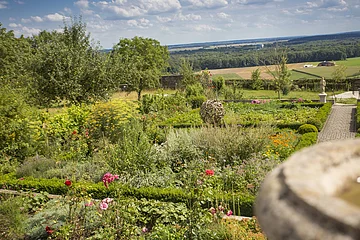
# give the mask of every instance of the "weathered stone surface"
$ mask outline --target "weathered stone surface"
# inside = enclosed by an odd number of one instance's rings
[[[343,189],[347,182],[354,181],[360,176],[360,139],[356,140],[345,140],[338,142],[328,142],[319,144],[296,153],[285,162],[268,175],[263,183],[256,202],[255,211],[261,226],[270,240],[297,240],[312,239],[341,240],[360,239],[360,208],[350,204],[338,198],[336,194]]]

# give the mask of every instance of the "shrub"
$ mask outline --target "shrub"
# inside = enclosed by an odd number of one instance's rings
[[[127,101],[115,100],[117,101],[113,101],[102,103],[97,103],[94,107],[89,117],[88,121],[90,132],[91,137],[96,139],[100,139],[104,137],[108,138],[112,142],[117,142],[121,134],[120,133],[123,124],[127,123],[136,116],[137,112],[137,104]]]
[[[295,150],[297,151],[303,148],[313,145],[317,142],[318,132],[310,132],[306,133],[301,136],[299,141],[297,145],[296,146]]]
[[[315,118],[311,118],[305,123],[312,125],[313,125],[319,130],[321,129],[323,124],[320,119]]]
[[[0,239],[21,239],[25,231],[25,223],[24,225],[25,217],[25,213],[20,210],[22,206],[22,202],[20,197],[15,197],[5,198],[4,196],[0,196],[0,222],[1,220],[0,229]]]
[[[318,111],[315,116],[314,118],[320,120],[321,124],[321,126],[317,129],[320,131],[322,130],[323,126],[325,123],[331,111],[332,105],[331,103],[325,103]]]
[[[317,130],[316,126],[309,124],[305,124],[301,125],[298,129],[298,133],[300,134],[303,134],[311,132],[318,132],[318,128]]]
[[[190,103],[192,109],[198,108],[201,107],[202,104],[206,101],[206,97],[203,95],[199,96],[192,96],[188,98],[188,102]]]
[[[0,92],[0,155],[6,157],[15,158],[23,161],[27,156],[31,156],[36,150],[36,144],[34,140],[35,130],[37,124],[36,120],[36,110],[31,108],[25,101],[21,95],[9,89],[1,88]]]
[[[37,156],[29,158],[26,159],[21,166],[17,169],[17,174],[16,172],[17,177],[24,177],[33,176],[31,177],[39,178],[44,177],[44,173],[48,170],[52,169],[56,166],[56,162],[54,160],[50,159],[41,156]]]

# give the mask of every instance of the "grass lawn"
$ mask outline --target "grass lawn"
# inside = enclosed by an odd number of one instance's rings
[[[243,90],[244,95],[243,96],[244,99],[277,99],[278,95],[275,91],[271,90]],[[296,99],[301,98],[307,100],[314,100],[319,99],[318,93],[316,92],[302,91],[294,91],[285,96],[281,95],[281,99]]]

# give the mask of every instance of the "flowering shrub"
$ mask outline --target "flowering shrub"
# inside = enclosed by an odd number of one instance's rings
[[[112,175],[112,174],[108,172],[103,176],[102,180],[106,188],[108,188],[108,184],[109,184],[115,180],[115,179],[119,179],[119,176],[117,175]]]

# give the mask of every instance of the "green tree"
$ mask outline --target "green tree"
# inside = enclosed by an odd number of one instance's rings
[[[111,54],[112,62],[113,66],[112,77],[118,81],[118,83],[125,83],[129,86],[125,89],[129,92],[133,91],[137,92],[139,102],[141,99],[141,93],[144,89],[157,87],[159,84],[159,80],[163,71],[168,65],[168,61],[169,55],[167,47],[163,46],[156,40],[149,38],[135,37],[131,39],[121,39],[118,44],[115,45]]]
[[[260,90],[263,89],[263,84],[261,78],[261,71],[258,67],[257,69],[251,72],[252,89],[256,90]]]
[[[334,81],[336,85],[336,90],[338,90],[338,83],[340,83],[346,79],[346,73],[347,67],[343,65],[340,65],[335,67],[333,72],[332,72],[331,76]]]
[[[183,58],[181,61],[180,70],[180,74],[182,75],[182,79],[181,83],[182,87],[186,87],[186,86],[195,84],[197,82],[193,70],[193,65],[187,59]]]
[[[272,71],[268,68],[267,69],[267,73],[273,77],[273,82],[275,90],[278,94],[278,98],[280,99],[281,93],[286,96],[290,91],[292,83],[291,78],[290,80],[291,73],[288,69],[287,64],[287,59],[285,55],[281,55],[280,59],[276,65],[275,64],[275,69],[276,70]]]
[[[111,78],[106,74],[107,55],[100,52],[100,45],[91,42],[90,35],[86,33],[86,25],[79,20],[74,19],[69,26],[65,24],[62,33],[56,32],[49,32],[43,31],[37,36],[33,37],[34,55],[31,67],[34,77],[31,85],[33,96],[37,99],[39,104],[49,106],[50,103],[64,101],[77,104],[83,102],[89,102],[107,98],[112,87]]]
[[[30,76],[27,71],[26,67],[29,59],[31,55],[31,47],[29,39],[22,37],[16,38],[13,31],[7,31],[6,28],[1,28],[2,24],[0,22],[0,86],[9,86],[13,88],[25,87],[26,81]]]

